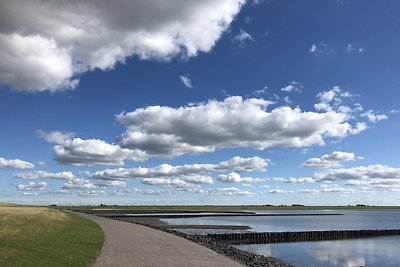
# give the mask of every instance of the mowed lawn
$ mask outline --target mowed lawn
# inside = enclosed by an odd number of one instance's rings
[[[104,240],[104,235],[99,226],[93,222],[82,218],[75,215],[52,208],[40,207],[6,206],[0,204],[0,266],[33,266],[37,267],[48,266],[89,266],[93,263],[101,248]]]

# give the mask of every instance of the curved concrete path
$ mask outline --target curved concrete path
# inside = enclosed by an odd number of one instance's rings
[[[147,267],[163,266],[168,267],[202,267],[218,266],[225,267],[238,267],[243,265],[220,254],[202,246],[180,237],[140,225],[79,213],[78,215],[88,218],[100,225],[105,235],[105,241],[101,252],[93,266],[96,267],[126,267],[130,266]]]

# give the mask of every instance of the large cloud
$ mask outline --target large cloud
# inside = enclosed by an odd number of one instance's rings
[[[209,51],[227,28],[245,0],[183,0],[150,0],[88,1],[66,0],[62,1],[20,0],[0,1],[0,73],[0,83],[5,83],[17,90],[39,91],[75,88],[78,83],[77,75],[89,70],[97,69],[106,70],[112,69],[118,62],[124,62],[127,57],[134,55],[141,59],[168,60],[176,56],[192,57],[201,52]]]
[[[333,153],[324,155],[319,158],[312,158],[303,163],[302,166],[308,168],[331,168],[342,167],[341,163],[347,161],[351,161],[355,159],[355,157],[354,153],[345,152],[339,151],[334,151]]]
[[[250,148],[261,150],[273,147],[305,147],[313,145],[325,145],[326,139],[335,138],[341,138],[359,133],[367,128],[366,122],[357,120],[364,118],[359,114],[362,110],[361,105],[356,104],[352,107],[345,105],[343,99],[349,99],[353,97],[350,93],[346,92],[336,86],[330,90],[317,94],[321,101],[316,107],[316,111],[303,111],[298,107],[294,108],[287,106],[270,107],[274,102],[260,98],[243,99],[239,96],[228,97],[222,101],[214,100],[175,108],[167,106],[152,106],[118,114],[117,121],[126,127],[126,131],[118,137],[115,144],[111,144],[99,139],[83,139],[74,137],[74,133],[50,132],[38,131],[39,136],[49,142],[56,144],[53,149],[55,160],[62,164],[79,165],[123,165],[125,160],[142,161],[152,157],[166,157],[171,158],[182,155],[209,152],[224,148]],[[326,166],[326,159],[321,159]]]
[[[351,134],[357,134],[366,127],[363,123],[356,123],[352,127],[348,114],[330,109],[322,112],[309,112],[303,111],[299,108],[292,108],[287,106],[274,108],[270,111],[266,110],[273,102],[262,99],[244,99],[239,96],[233,96],[221,101],[213,100],[195,105],[175,108],[164,106],[153,106],[137,109],[131,112],[122,113],[117,116],[118,121],[127,127],[127,131],[119,137],[117,143],[123,148],[139,150],[154,156],[176,156],[188,153],[210,152],[218,148],[248,147],[261,150],[272,147],[301,147],[324,144],[326,138],[333,137],[341,138]]]
[[[110,144],[98,139],[89,139],[73,138],[73,133],[63,133],[56,131],[47,133],[39,130],[39,136],[49,142],[57,144],[53,149],[54,159],[58,162],[62,164],[82,166],[85,165],[115,165],[119,166],[124,165],[124,160],[129,159],[139,161],[146,159],[147,157],[144,152],[120,148],[118,145]]]
[[[85,140],[78,138],[73,139],[69,140],[62,145],[58,145],[54,147],[54,159],[59,162],[63,164],[78,165],[122,165],[125,163],[123,161],[129,157],[133,153],[129,150],[125,149],[121,149],[119,146],[106,143],[102,140],[96,139],[91,139]]]
[[[34,168],[34,165],[31,163],[18,159],[7,159],[0,157],[0,169],[6,168],[9,169],[30,169]]]

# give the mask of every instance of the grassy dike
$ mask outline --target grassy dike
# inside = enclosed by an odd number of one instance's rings
[[[62,266],[90,266],[94,261],[102,246],[104,239],[103,233],[99,226],[93,222],[69,213],[55,209],[43,207],[36,207],[14,206],[0,205],[0,266]]]

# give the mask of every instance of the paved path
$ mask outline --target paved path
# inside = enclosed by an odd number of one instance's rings
[[[102,250],[93,267],[127,267],[131,266],[146,267],[154,266],[173,267],[201,267],[218,266],[235,267],[244,266],[232,260],[209,249],[177,236],[139,225],[85,214],[78,214],[79,215],[91,219],[101,226],[105,235],[105,241]]]

